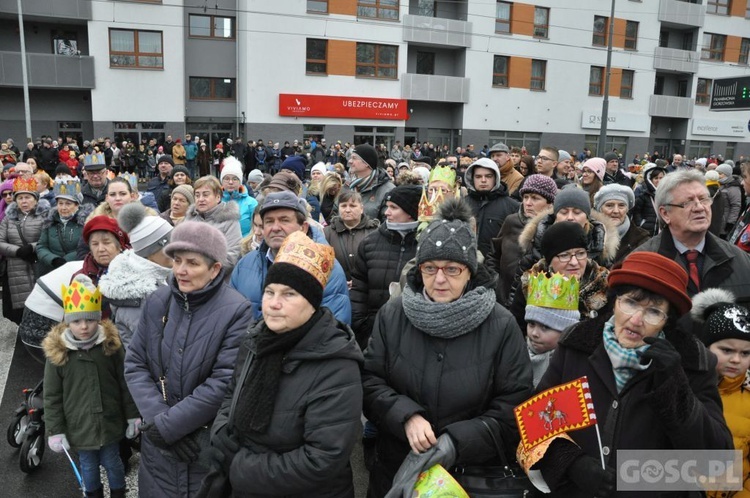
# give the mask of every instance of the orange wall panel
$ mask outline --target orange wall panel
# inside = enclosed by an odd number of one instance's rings
[[[730,15],[744,18],[745,16],[747,6],[745,0],[734,0],[730,2]]]
[[[519,3],[513,3],[511,17],[511,30],[513,34],[533,36],[534,26],[534,5]]]
[[[340,40],[328,40],[328,74],[350,76],[354,76],[356,72],[356,42]]]
[[[615,18],[614,25],[613,48],[625,48],[626,19]]]
[[[523,88],[530,89],[532,59],[519,57],[510,57],[509,80],[509,86],[513,88]]]
[[[357,0],[329,0],[328,5],[329,13],[332,14],[350,15],[355,16],[357,15]]]
[[[609,94],[610,97],[619,97],[620,95],[622,79],[622,69],[613,67],[611,70]]]
[[[742,38],[735,36],[727,36],[724,58],[725,62],[739,63],[739,58]]]

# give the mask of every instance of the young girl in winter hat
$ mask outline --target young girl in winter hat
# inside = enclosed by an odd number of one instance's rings
[[[750,462],[747,457],[750,450],[750,382],[747,377],[750,366],[750,310],[743,306],[736,304],[734,294],[721,289],[708,289],[694,296],[691,314],[696,321],[703,322],[701,340],[717,358],[718,388],[722,400],[724,417],[733,437],[735,449],[742,450],[743,458],[742,478],[743,482],[743,490],[732,496],[750,496]],[[714,498],[729,496],[724,491],[708,491],[708,496]]]
[[[124,435],[131,439],[137,436],[141,420],[124,379],[124,351],[116,328],[110,320],[101,320],[101,294],[86,275],[78,275],[69,286],[62,285],[62,296],[64,308],[64,321],[51,330],[42,344],[47,360],[45,367],[44,386],[45,423],[49,434],[48,445],[52,451],[59,452],[72,447],[78,452],[86,496],[104,497],[100,476],[100,465],[106,470],[112,497],[125,497],[125,469],[119,453],[119,442]]]

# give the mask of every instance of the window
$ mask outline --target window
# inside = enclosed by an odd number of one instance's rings
[[[356,54],[356,76],[390,79],[397,79],[398,54],[398,46],[357,43]]]
[[[607,135],[605,142],[605,147],[603,152],[599,153],[598,150],[598,145],[599,135],[585,135],[584,146],[590,149],[593,157],[603,157],[603,154],[610,151],[615,151],[624,158],[628,157],[627,151],[628,141],[628,137],[622,136],[613,136]]]
[[[682,97],[688,97],[688,81],[685,79],[680,79],[677,83],[677,95],[675,96]]]
[[[620,98],[633,99],[634,70],[623,70],[622,73],[620,93]]]
[[[747,0],[747,4],[745,17],[748,18],[750,18],[750,0]]]
[[[126,30],[120,29],[109,29],[110,53],[110,67],[126,67],[152,69],[163,69],[163,55],[162,32],[154,31]]]
[[[694,37],[692,32],[686,32],[682,34],[682,50],[690,51],[694,51],[695,47],[693,41],[694,41]]]
[[[548,38],[549,22],[549,8],[539,7],[535,7],[534,16],[534,32],[533,36],[539,38]]]
[[[530,89],[534,90],[543,91],[545,90],[546,71],[546,61],[542,60],[532,60],[531,76]]]
[[[658,45],[660,47],[668,47],[669,45],[669,32],[667,31],[660,31],[660,33]]]
[[[431,52],[417,51],[417,56],[416,73],[418,74],[433,75],[435,66],[435,53]]]
[[[307,13],[317,13],[324,14],[328,13],[328,0],[307,0]]]
[[[513,147],[526,148],[528,154],[535,155],[540,151],[541,133],[508,131],[496,131],[490,130],[489,135],[489,143],[504,143],[509,147]]]
[[[696,99],[695,101],[696,105],[709,105],[711,96],[712,80],[708,79],[700,78],[698,80],[696,94]]]
[[[624,45],[625,49],[636,50],[637,46],[638,31],[639,23],[635,21],[626,21],[625,40]]]
[[[166,135],[164,132],[165,122],[114,122],[114,137],[115,142],[120,143],[124,141],[129,140],[136,144],[153,139],[158,143],[163,143]]]
[[[311,74],[327,74],[327,40],[323,39],[307,39],[306,44],[306,73]]]
[[[395,139],[395,127],[354,126],[353,144],[357,145],[365,143],[376,144],[385,144],[389,151]]]
[[[198,15],[190,14],[189,19],[189,36],[194,37],[219,38],[222,39],[234,39],[235,35],[234,26],[236,21],[231,17],[226,17],[206,15]]]
[[[495,29],[496,33],[511,33],[511,15],[512,5],[510,2],[498,1],[496,5],[496,20]]]
[[[741,42],[739,60],[737,61],[741,64],[747,65],[749,60],[750,52],[750,39],[744,37]]]
[[[599,96],[603,95],[604,69],[604,67],[596,66],[591,66],[590,70],[589,87],[589,95],[594,96]]]
[[[691,140],[688,149],[688,157],[692,158],[707,157],[710,155],[713,148],[713,141],[701,141]]]
[[[734,142],[727,142],[725,153],[724,157],[728,159],[733,159],[735,154],[736,144],[738,143]]]
[[[399,20],[399,0],[359,0],[357,12],[358,17],[383,19],[388,20]]]
[[[594,16],[593,35],[592,44],[596,46],[607,46],[607,40],[608,18],[600,16]]]
[[[229,78],[217,78],[189,77],[190,99],[195,100],[235,100],[235,79]]]
[[[508,88],[509,86],[508,74],[509,70],[509,57],[505,56],[495,55],[494,57],[492,86],[497,87],[501,87]]]
[[[710,33],[704,33],[703,44],[701,54],[701,58],[707,60],[724,61],[724,51],[726,43],[726,36]]]
[[[729,10],[730,0],[707,0],[707,13],[717,14],[724,15],[729,15]]]

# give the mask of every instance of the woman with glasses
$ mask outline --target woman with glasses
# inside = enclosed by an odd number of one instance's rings
[[[377,455],[370,474],[368,498],[383,497],[391,487],[394,476],[409,452],[424,453],[440,442],[442,448],[453,446],[457,457],[440,462],[447,469],[456,464],[493,462],[497,457],[495,438],[509,456],[513,453],[519,438],[511,410],[531,393],[531,366],[522,335],[509,312],[497,303],[495,298],[496,274],[477,261],[477,239],[469,224],[471,210],[461,201],[451,199],[442,204],[439,215],[422,233],[416,255],[416,266],[410,270],[402,296],[389,301],[378,313],[370,342],[366,351],[363,375],[364,415],[378,427]]]
[[[723,417],[716,377],[717,360],[694,335],[676,326],[677,319],[691,309],[691,301],[686,291],[688,276],[684,269],[674,261],[656,253],[637,252],[631,254],[608,275],[608,293],[611,305],[595,319],[582,322],[567,330],[560,340],[546,372],[537,388],[539,392],[587,375],[591,399],[600,428],[601,442],[594,427],[558,435],[532,454],[521,454],[519,461],[526,470],[537,470],[529,476],[537,488],[551,490],[550,497],[595,496],[615,496],[618,450],[696,450],[733,448],[732,438]],[[626,496],[643,496],[641,491]]]
[[[581,188],[589,194],[590,203],[594,206],[594,200],[596,193],[603,187],[603,181],[606,170],[606,162],[601,158],[595,157],[589,159],[583,163],[581,171]]]
[[[3,182],[0,186],[0,223],[5,216],[5,213],[8,207],[13,201],[13,179],[8,179]]]
[[[560,273],[568,277],[575,276],[581,285],[578,298],[580,315],[583,320],[595,317],[607,305],[606,282],[609,271],[591,258],[587,250],[587,236],[579,223],[563,221],[556,223],[546,230],[542,238],[541,248],[542,258],[521,275],[518,286],[514,293],[510,309],[522,331],[526,331],[527,325],[525,318],[526,299],[530,276],[540,273]]]

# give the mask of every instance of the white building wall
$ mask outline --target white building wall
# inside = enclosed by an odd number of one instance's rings
[[[184,41],[185,35],[183,5],[183,0],[165,0],[159,4],[113,1],[92,1],[92,21],[88,22],[90,52],[95,58],[96,88],[91,91],[93,121],[150,121],[183,122],[185,118],[185,106]],[[154,30],[163,32],[164,70],[109,68],[109,28]]]

